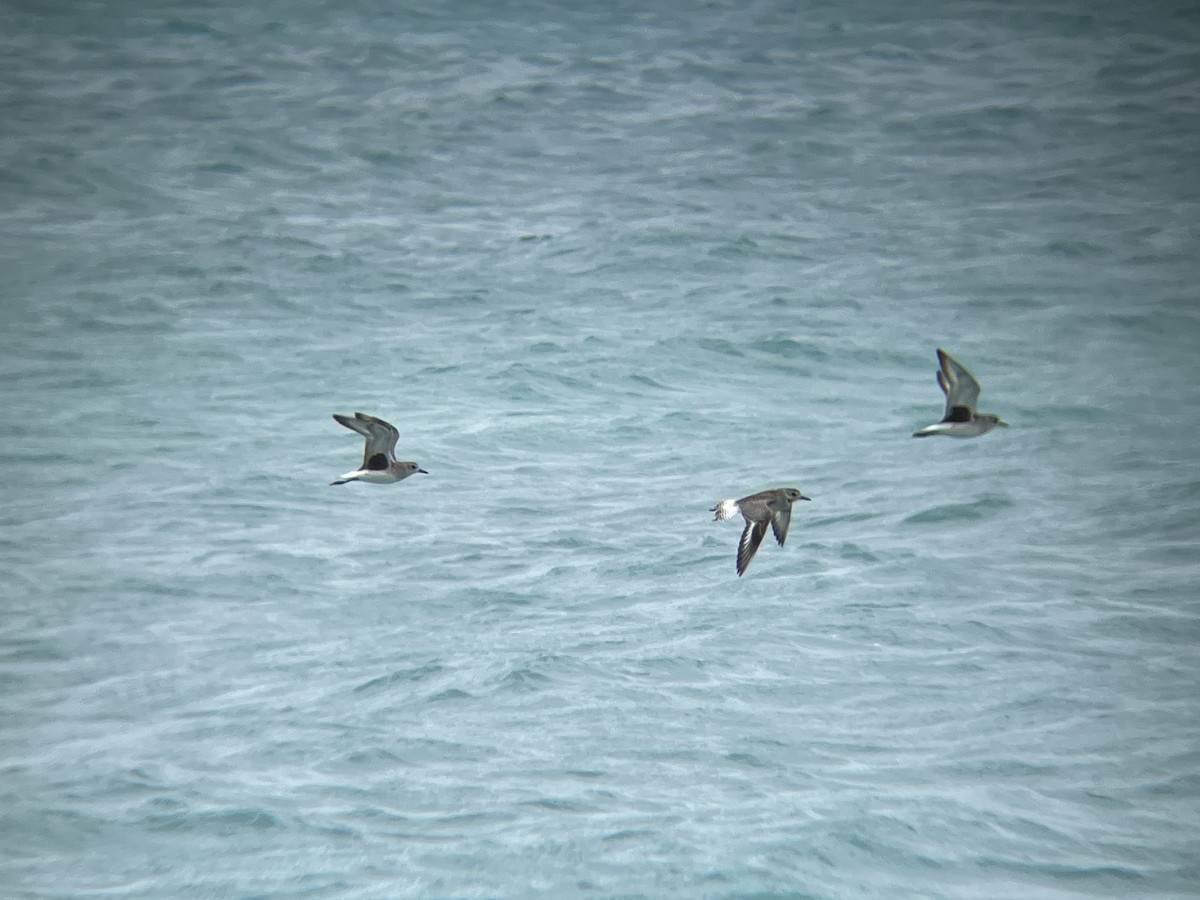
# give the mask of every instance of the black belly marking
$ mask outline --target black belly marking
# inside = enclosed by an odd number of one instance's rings
[[[972,421],[972,415],[969,407],[959,406],[954,406],[944,418],[942,422],[968,422]]]
[[[372,471],[381,471],[390,468],[386,454],[378,453],[368,458],[365,468]]]

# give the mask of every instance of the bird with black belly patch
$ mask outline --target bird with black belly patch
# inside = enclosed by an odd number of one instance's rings
[[[356,411],[354,418],[334,413],[333,418],[343,426],[363,436],[365,440],[364,457],[359,468],[343,474],[330,484],[336,485],[356,481],[380,484],[393,483],[404,479],[415,473],[429,474],[415,462],[397,460],[393,454],[399,435],[397,429],[382,419]]]
[[[946,402],[943,420],[924,427],[913,433],[913,437],[925,437],[937,435],[965,438],[980,436],[999,426],[1008,427],[996,414],[975,412],[981,385],[966,368],[941,348],[936,348],[940,366],[936,375],[938,384],[946,396]]]

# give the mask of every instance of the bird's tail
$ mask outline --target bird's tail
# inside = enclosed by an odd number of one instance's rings
[[[740,512],[736,501],[732,499],[725,499],[718,502],[719,503],[710,509],[714,514],[714,521],[723,521]]]

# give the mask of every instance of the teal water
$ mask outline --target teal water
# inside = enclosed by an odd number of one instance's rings
[[[1197,896],[1200,803],[1198,275],[1200,19],[1187,5],[889,4],[508,4],[349,4],[6,7],[0,14],[0,382],[6,411],[0,445],[0,894],[13,897],[797,897],[1060,898]],[[766,541],[743,579],[733,573],[738,526],[710,521],[714,501],[789,483],[815,498],[797,509],[785,548]],[[982,380],[982,406],[1013,426],[969,442],[908,437],[941,414],[934,349],[943,345]],[[327,484],[359,460],[361,442],[329,417],[363,409],[400,427],[399,452],[431,472],[391,486]]]

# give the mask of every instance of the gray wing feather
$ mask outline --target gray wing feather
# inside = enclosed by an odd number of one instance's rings
[[[372,457],[380,453],[384,454],[390,459],[394,458],[394,448],[399,436],[396,428],[386,421],[357,411],[354,418],[333,413],[333,418],[339,423],[365,437],[365,443],[363,463],[364,468]]]
[[[791,506],[787,505],[785,509],[774,511],[770,521],[774,535],[779,545],[783,547],[790,523],[791,513]]]
[[[767,525],[765,521],[758,522],[748,522],[742,534],[738,548],[736,568],[739,576],[743,574],[759,547],[766,532]]]
[[[980,385],[971,373],[960,363],[939,347],[937,353],[941,367],[938,381],[947,395],[946,408],[946,415],[949,416],[955,407],[964,407],[974,414],[980,391]]]

